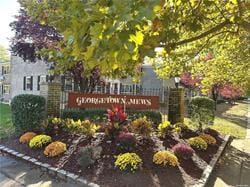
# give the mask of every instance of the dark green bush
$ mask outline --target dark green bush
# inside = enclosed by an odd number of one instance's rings
[[[14,125],[17,132],[23,132],[29,130],[29,131],[39,129],[41,126],[42,121],[45,119],[45,106],[46,102],[45,98],[44,98],[40,96],[29,94],[20,94],[22,95],[15,96],[12,100],[11,104],[12,118],[13,125]]]
[[[97,120],[101,120],[106,119],[106,110],[104,109],[63,109],[61,112],[61,118],[64,119],[70,118],[76,120],[80,119],[81,120],[85,120],[87,119],[96,121]]]
[[[205,125],[209,125],[213,124],[214,119],[215,115],[215,102],[211,99],[207,97],[201,96],[197,96],[192,98],[189,104],[190,117],[193,122],[197,124],[198,124],[199,128],[202,129],[202,126]]]
[[[63,109],[61,112],[61,118],[65,119],[67,118],[71,118],[75,120],[81,119],[82,120],[88,119],[91,120],[103,120],[107,118],[105,109]],[[130,120],[132,120],[145,116],[150,120],[156,125],[157,125],[162,122],[162,117],[160,112],[150,111],[143,111],[127,110],[126,113],[127,113]]]
[[[134,111],[130,110],[132,111],[125,111],[128,113],[129,119],[133,121],[134,120],[139,118],[142,117],[146,116],[148,120],[152,121],[154,125],[154,127],[157,127],[162,121],[162,116],[160,112],[154,111]]]

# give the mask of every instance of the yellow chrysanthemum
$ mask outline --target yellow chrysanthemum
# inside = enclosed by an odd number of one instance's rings
[[[135,153],[126,153],[122,154],[118,156],[117,157],[116,161],[115,162],[115,166],[119,168],[121,170],[129,170],[133,172],[138,169],[139,166],[142,162],[141,158]]]
[[[153,162],[158,165],[162,165],[164,166],[168,165],[172,166],[176,166],[180,163],[178,163],[178,158],[172,153],[168,151],[158,151],[158,152],[154,154],[153,158]]]

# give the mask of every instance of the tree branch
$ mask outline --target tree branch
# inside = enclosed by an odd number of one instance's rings
[[[195,6],[195,10],[199,8],[202,2],[202,0],[199,0],[199,1],[196,7]]]
[[[237,0],[238,7],[239,11],[239,17],[242,19],[239,24],[240,25],[248,32],[250,32],[250,22],[247,21],[243,19],[243,11],[242,2],[239,0]],[[247,3],[246,1],[245,7],[248,8],[250,7],[250,3]]]
[[[192,42],[198,40],[207,36],[221,29],[227,25],[231,24],[232,23],[228,20],[225,20],[225,21],[219,24],[205,32],[202,33],[196,36],[186,39],[173,43],[166,44],[162,44],[158,47],[169,47],[173,48],[177,46]]]
[[[242,14],[242,6],[240,0],[237,0],[238,7],[239,11],[239,15],[241,18]]]
[[[216,7],[225,20],[227,20],[227,19],[222,10],[217,6],[216,2],[214,2],[215,7]]]
[[[219,35],[223,33],[229,33],[229,32],[233,33],[237,33],[237,31],[235,32],[228,30],[224,31],[223,31],[216,33],[208,38],[205,43],[206,44],[203,44],[199,50],[193,55],[191,55],[193,56],[181,62],[184,63],[185,63],[191,60],[197,56],[200,52],[202,52],[203,49],[208,45],[210,40],[217,35]]]
[[[227,25],[231,23],[229,22],[231,21],[227,20],[223,22],[214,27],[209,30],[205,32],[200,34],[200,35],[190,38],[182,40],[173,44],[172,45],[176,46],[192,42],[198,40],[207,36],[210,34],[215,32],[221,29]]]
[[[244,20],[239,24],[247,31],[250,32],[250,22],[248,22]]]

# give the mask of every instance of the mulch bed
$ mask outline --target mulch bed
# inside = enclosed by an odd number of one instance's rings
[[[78,152],[80,148],[90,144],[91,140],[84,140],[78,144],[76,151],[70,156],[68,162],[64,165],[63,169],[80,175],[89,181],[93,182],[105,187],[142,187],[165,186],[173,187],[192,186],[200,179],[204,169],[211,160],[224,140],[220,138],[217,139],[217,144],[213,146],[209,145],[207,151],[196,151],[196,156],[189,160],[179,160],[180,164],[179,167],[160,167],[155,165],[152,161],[153,156],[155,152],[155,142],[152,140],[140,140],[135,148],[133,152],[137,153],[143,161],[142,167],[134,173],[125,173],[114,167],[115,157],[114,155],[121,153],[117,148],[116,143],[108,140],[104,138],[99,145],[103,150],[101,158],[94,164],[84,170],[77,164]],[[63,155],[53,158],[48,158],[43,154],[43,150],[35,149],[30,149],[26,144],[20,144],[17,137],[13,137],[10,139],[0,141],[0,144],[2,144],[17,151],[38,159],[42,162],[48,163],[54,166]],[[52,137],[53,140],[59,140],[67,144],[68,148],[75,136],[65,132]],[[181,140],[173,136],[166,136],[165,139],[161,139],[165,148],[170,149]],[[198,135],[193,131],[189,131],[182,134],[182,138],[185,139]]]
[[[53,166],[55,166],[61,157],[61,156],[50,158],[46,157],[43,152],[45,150],[43,149],[32,149],[26,144],[21,144],[19,141],[19,137],[15,136],[13,136],[8,139],[0,141],[1,144],[13,149],[19,152],[29,156],[35,158],[41,162],[47,163]],[[69,147],[75,137],[75,136],[71,134],[66,132],[62,132],[62,133],[53,136],[52,139],[54,141],[61,141],[63,142]]]
[[[133,174],[129,173],[125,173],[115,168],[114,165],[115,159],[113,155],[118,155],[120,152],[117,150],[115,142],[109,142],[104,139],[99,145],[103,148],[103,157],[96,163],[90,167],[84,170],[77,164],[73,166],[69,163],[77,163],[77,153],[73,154],[70,160],[72,161],[65,165],[64,169],[75,173],[79,174],[88,180],[96,183],[102,186],[110,186],[114,187],[119,186],[123,187],[134,186],[144,187],[161,186],[191,186],[195,184],[201,177],[204,170],[207,164],[211,160],[213,156],[217,151],[219,146],[222,142],[222,139],[218,139],[218,144],[213,146],[208,147],[207,151],[196,151],[197,156],[192,159],[188,160],[180,160],[180,166],[175,168],[173,167],[166,167],[166,168],[155,166],[152,161],[153,156],[155,152],[154,147],[154,142],[151,141],[140,143],[140,141],[134,151],[136,153],[142,158],[143,162],[142,169],[138,170]],[[170,149],[179,142],[179,140],[172,136],[168,136],[163,140],[164,147]],[[193,137],[198,134],[192,133],[193,136],[187,134],[185,135],[189,137]]]

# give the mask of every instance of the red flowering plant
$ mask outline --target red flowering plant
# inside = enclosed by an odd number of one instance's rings
[[[119,133],[126,124],[127,126],[127,114],[123,111],[122,107],[118,106],[114,106],[116,107],[112,107],[112,109],[108,109],[107,112],[108,123],[106,125],[106,129],[105,127],[106,133],[112,138],[110,139],[115,139],[115,137],[119,135]]]

